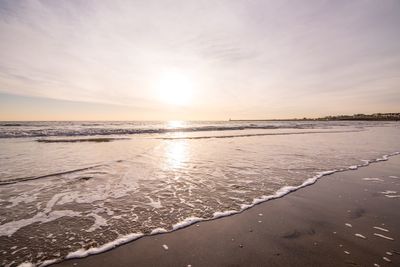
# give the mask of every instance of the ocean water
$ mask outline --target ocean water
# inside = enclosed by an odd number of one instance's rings
[[[231,122],[0,122],[0,266],[16,266],[24,262],[35,264],[46,264],[66,258],[79,257],[103,251],[141,236],[173,230],[197,221],[215,218],[239,212],[257,203],[281,196],[300,187],[311,184],[317,179],[336,171],[349,171],[376,161],[384,160],[400,152],[400,123],[396,122]]]

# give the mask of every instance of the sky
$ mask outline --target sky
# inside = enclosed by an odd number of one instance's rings
[[[400,0],[365,1],[331,0],[284,1],[248,0],[205,1],[201,0],[164,1],[92,1],[88,0],[52,1],[38,1],[0,0],[0,120],[209,120],[317,117],[327,115],[384,112],[400,112]]]

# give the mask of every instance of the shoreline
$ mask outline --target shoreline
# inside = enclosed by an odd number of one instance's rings
[[[231,214],[221,214],[223,218],[218,219],[214,218],[206,220],[201,220],[201,222],[195,221],[191,221],[189,224],[181,226],[179,231],[175,231],[164,233],[164,231],[154,232],[153,235],[143,236],[134,235],[132,240],[125,239],[124,242],[119,243],[119,245],[123,243],[128,243],[121,246],[114,248],[114,245],[108,246],[106,252],[104,248],[101,251],[101,247],[96,249],[98,253],[102,252],[101,254],[93,255],[85,258],[77,259],[75,258],[64,261],[52,266],[74,266],[78,265],[83,266],[107,266],[105,265],[99,265],[98,258],[107,259],[114,257],[111,254],[119,253],[119,251],[125,251],[127,247],[138,246],[134,244],[146,243],[148,239],[157,239],[165,236],[176,235],[182,235],[180,234],[174,234],[183,231],[197,231],[193,228],[198,227],[208,223],[213,224],[221,224],[217,221],[225,220],[230,217],[232,221],[239,216],[246,216],[246,214],[255,209],[261,206],[264,208],[268,209],[268,206],[272,206],[275,204],[267,204],[270,203],[274,203],[279,201],[286,202],[296,197],[297,194],[303,194],[304,191],[314,190],[320,184],[326,183],[325,180],[332,180],[327,178],[319,180],[320,182],[311,187],[307,185],[314,184],[319,177],[310,183],[306,184],[309,179],[305,182],[298,188],[293,188],[289,191],[280,196],[270,197],[268,199],[264,199],[257,203],[254,203],[248,207],[246,207],[241,211],[235,212],[234,216],[228,216]],[[356,173],[359,171],[351,172],[343,170],[340,170],[335,173],[328,177],[340,176],[342,175],[347,176]],[[358,170],[361,172],[365,172],[364,169],[372,168],[377,169],[382,168],[380,164],[374,164]],[[122,266],[125,264],[130,264],[135,262],[135,257],[130,258],[125,256],[124,264],[114,266]],[[392,158],[389,162],[395,161],[400,162],[397,156]],[[387,160],[388,159],[384,157],[370,163]],[[357,166],[352,166],[345,170],[353,170],[357,168]],[[144,265],[152,265],[157,264],[153,262],[151,263],[144,263]],[[76,253],[74,254],[70,254],[70,257],[80,255]],[[197,265],[195,260],[191,263],[195,266],[199,266]],[[295,231],[293,234],[295,236],[299,235],[299,233]],[[135,239],[137,239],[139,238],[141,239],[134,242],[129,242]],[[158,233],[163,233],[163,235],[156,234]],[[267,201],[273,199],[275,201]],[[392,199],[392,201],[396,201],[396,199]],[[205,233],[205,235],[209,235],[209,233]],[[301,188],[303,190],[297,190]],[[286,195],[283,199],[283,195]],[[166,250],[164,249],[161,247],[162,250]],[[400,250],[398,247],[397,251]],[[197,223],[197,225],[192,225]],[[364,164],[368,165],[369,163]],[[118,258],[121,256],[117,256]],[[381,164],[387,163],[388,161],[387,162]],[[288,195],[286,194],[291,193]]]

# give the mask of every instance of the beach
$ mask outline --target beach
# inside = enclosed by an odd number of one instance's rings
[[[0,1],[0,237],[0,267],[86,266],[90,267],[161,266],[205,267],[264,266],[400,266],[400,109],[400,26],[400,1],[327,0],[295,1],[198,1],[194,0],[142,1],[46,1],[42,0],[16,1]]]
[[[159,235],[147,236],[104,253],[81,259],[72,259],[53,266],[209,266],[398,266],[400,262],[400,232],[398,226],[400,219],[400,156],[393,156],[389,160],[370,164],[369,166],[325,176],[312,185],[298,190],[280,198],[262,203],[240,213],[232,216],[195,224],[180,230]]]
[[[111,261],[120,260],[120,266],[135,263],[142,265],[211,265],[253,265],[279,260],[284,265],[287,258],[295,259],[297,254],[322,252],[324,264],[330,263],[328,251],[339,245],[341,258],[351,260],[358,252],[347,247],[350,241],[337,244],[322,242],[346,234],[369,245],[375,239],[390,240],[369,232],[374,229],[358,226],[347,216],[360,217],[356,222],[398,204],[398,180],[386,176],[400,176],[390,163],[397,160],[400,149],[398,139],[400,128],[397,122],[323,122],[319,121],[229,122],[122,122],[40,122],[0,123],[0,266],[17,266],[23,264],[42,266],[104,252],[101,256],[89,257],[88,262],[126,249],[126,256],[109,256]],[[347,194],[362,204],[365,197],[368,208],[345,202]],[[367,226],[384,228],[387,220]],[[371,191],[362,191],[366,196],[358,196],[358,191],[366,188]],[[368,209],[376,204],[377,212]],[[354,178],[359,172],[364,177]],[[189,255],[198,255],[192,260]]]

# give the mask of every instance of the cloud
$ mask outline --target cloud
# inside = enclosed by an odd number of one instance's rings
[[[198,111],[204,109],[222,109],[227,112],[245,110],[283,114],[283,106],[299,106],[299,112],[306,112],[299,102],[320,97],[321,102],[329,98],[334,103],[350,101],[377,89],[374,94],[383,108],[398,84],[400,64],[400,3],[396,1],[309,1],[305,2],[293,1],[126,1],[33,1],[1,1],[0,6],[0,92],[57,99],[128,105],[153,108],[160,104],[153,86],[164,70],[169,68],[180,69],[191,73],[197,85],[197,97],[193,107]],[[364,101],[359,108],[370,108],[374,101]],[[317,105],[320,110],[324,110],[324,105]]]

